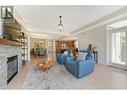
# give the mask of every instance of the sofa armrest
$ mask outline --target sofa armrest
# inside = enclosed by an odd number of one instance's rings
[[[65,67],[66,67],[66,68],[72,75],[77,76],[78,76],[78,71],[77,66],[78,68],[78,62],[73,60],[67,60]]]
[[[92,60],[87,60],[83,61],[79,61],[79,65],[78,63],[79,67],[78,70],[79,68],[78,72],[79,70],[79,77],[81,77],[90,73],[93,72],[95,65],[94,61]]]

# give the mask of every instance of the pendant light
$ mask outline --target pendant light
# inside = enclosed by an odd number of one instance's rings
[[[61,32],[63,28],[62,19],[61,21],[62,17],[63,16],[59,16],[60,22],[58,25],[58,28]]]

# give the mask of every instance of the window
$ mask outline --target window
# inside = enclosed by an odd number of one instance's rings
[[[111,38],[112,42],[111,43],[112,48],[111,51],[111,56],[112,54],[111,58],[112,56],[111,61],[111,62],[115,64],[126,65],[127,65],[127,59],[126,61],[127,55],[127,32],[114,32],[113,34],[112,32]]]

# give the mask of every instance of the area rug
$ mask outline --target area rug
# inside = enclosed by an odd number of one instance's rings
[[[63,65],[55,64],[57,65],[55,65],[51,68],[50,69],[47,73],[38,68],[35,64],[32,64],[28,72],[27,77],[25,80],[24,84],[23,85],[22,89],[39,89],[37,90],[42,89],[75,89],[73,88],[79,86],[77,85],[82,85],[83,82],[84,84],[87,78],[86,77],[79,79],[76,78],[67,71]]]

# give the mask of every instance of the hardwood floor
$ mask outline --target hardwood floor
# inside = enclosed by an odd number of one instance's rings
[[[30,62],[26,64],[25,64],[20,72],[10,81],[7,87],[7,89],[20,89],[22,86],[27,75],[29,68],[31,64],[31,62]]]
[[[49,59],[55,59],[55,55],[53,54],[49,54],[48,56],[44,57],[39,57],[31,56],[31,58],[30,62],[26,63],[22,68],[22,69],[10,82],[7,87],[7,89],[21,89],[25,79],[29,70],[29,68],[31,64],[35,64],[39,62],[40,60],[44,60],[48,58]]]
[[[85,82],[85,84],[83,83],[76,87],[73,87],[73,89],[101,89],[99,88],[104,89],[127,89],[127,71],[122,70],[115,68],[110,67],[105,65],[100,64],[96,64],[95,70],[91,75],[86,78],[88,78],[87,81],[87,85]],[[23,84],[28,72],[30,65],[35,63],[39,61],[37,60],[42,60],[45,58],[37,58],[39,59],[32,57],[30,62],[23,67],[21,72],[19,72],[16,76],[8,85],[7,89],[21,89]]]

